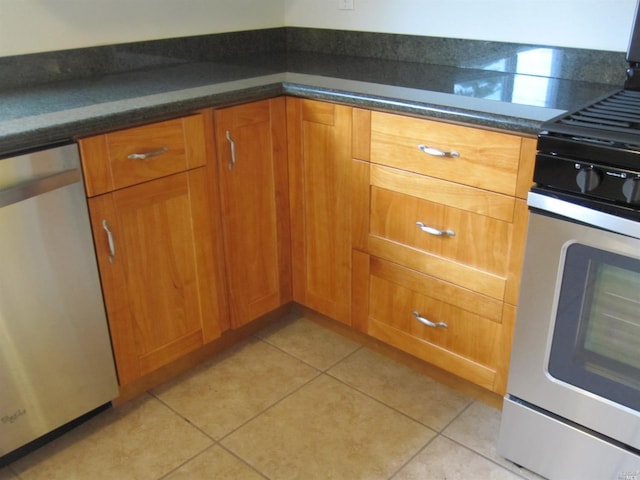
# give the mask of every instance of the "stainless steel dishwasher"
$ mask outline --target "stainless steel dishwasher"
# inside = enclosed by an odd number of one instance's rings
[[[83,185],[77,146],[71,144],[0,159],[0,460],[14,456],[36,440],[92,411],[107,405],[118,393],[116,376]]]

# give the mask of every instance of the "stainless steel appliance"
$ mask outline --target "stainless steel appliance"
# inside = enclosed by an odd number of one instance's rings
[[[7,459],[36,439],[109,402],[118,394],[117,383],[80,168],[78,151],[74,144],[0,159],[0,457]]]
[[[551,480],[640,480],[640,75],[636,73],[640,64],[640,20],[636,12],[634,33],[628,55],[630,66],[626,86],[581,109],[548,122],[539,136],[534,178],[536,185],[529,194],[530,219],[510,370],[497,453]]]

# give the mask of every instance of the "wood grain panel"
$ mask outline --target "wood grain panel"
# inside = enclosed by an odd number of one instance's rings
[[[446,181],[393,168],[371,164],[371,184],[379,187],[404,193],[416,197],[468,211],[506,221],[513,221],[515,199],[511,197],[477,188]]]
[[[208,152],[203,115],[198,114],[190,116],[118,131],[79,140],[81,155],[88,195],[93,196],[201,166],[206,165]],[[132,159],[128,156],[133,154],[151,154],[148,159]]]
[[[500,324],[486,319],[475,313],[429,296],[429,292],[417,292],[397,283],[372,275],[370,289],[370,316],[376,320],[390,325],[409,334],[476,362],[495,369],[496,359],[495,347]],[[447,324],[447,328],[427,326],[417,320],[413,314],[414,310],[433,323],[443,322]]]
[[[514,196],[516,189],[521,139],[517,136],[504,134],[480,129],[453,125],[433,121],[377,112],[373,112],[371,120],[372,127],[371,140],[371,161],[485,189]],[[419,149],[420,144],[443,151],[455,151],[459,153],[459,158],[438,157],[429,155]]]
[[[225,313],[225,299],[219,285],[223,285],[221,270],[214,265],[215,259],[210,253],[215,242],[206,201],[208,195],[204,187],[208,179],[204,168],[184,172],[91,198],[89,202],[102,282],[120,383],[125,384],[168,363],[220,336],[219,318]],[[110,262],[108,241],[102,226],[103,219],[107,221],[114,238],[115,256]],[[194,221],[202,222],[195,228]]]
[[[370,264],[370,273],[375,276],[383,278],[395,283],[400,284],[416,292],[421,292],[439,301],[449,303],[469,312],[477,314],[494,322],[501,323],[503,314],[503,302],[478,293],[444,281],[438,278],[423,274],[419,272],[376,257],[371,257]]]
[[[101,135],[78,140],[86,192],[88,197],[91,197],[112,191],[114,187],[113,179],[109,161],[108,162],[109,154],[105,135]]]
[[[533,138],[523,138],[520,153],[520,158],[516,193],[515,195],[519,198],[526,199],[527,195],[533,184],[533,177],[536,153],[537,151],[537,139]]]
[[[510,249],[508,255],[509,265],[508,263],[507,284],[505,294],[505,302],[509,303],[513,305],[517,305],[520,291],[520,285],[526,242],[527,231],[528,227],[529,211],[525,199],[517,199],[513,225],[512,226],[513,233],[510,245]]]
[[[285,126],[282,110],[284,106],[283,99],[271,101],[267,100],[214,111],[218,154],[217,158],[222,210],[222,219],[232,324],[237,328],[280,306],[282,302],[290,300],[290,258],[288,252],[289,207],[286,182],[286,150],[282,144]],[[232,149],[227,134],[234,143],[235,163],[232,163]],[[273,118],[271,110],[277,110]]]
[[[287,114],[289,141],[289,171],[290,177],[294,298],[298,302],[343,323],[350,323],[351,292],[352,230],[352,108],[308,100],[287,98]]]
[[[370,235],[368,252],[372,255],[395,262],[413,269],[441,279],[499,300],[503,300],[506,286],[506,278],[499,276],[413,248],[403,244],[372,235]]]
[[[498,275],[506,277],[509,263],[509,248],[511,244],[512,223],[507,222],[429,201],[389,190],[371,187],[371,234],[425,251],[443,258]],[[454,233],[451,235],[434,235],[423,231],[417,224],[419,222],[430,228]]]
[[[370,161],[371,144],[371,111],[368,110],[353,108],[353,126],[352,149],[352,158],[367,161]]]

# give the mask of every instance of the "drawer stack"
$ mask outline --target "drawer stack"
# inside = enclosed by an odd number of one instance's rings
[[[382,113],[373,112],[371,118],[370,208],[368,250],[370,256],[369,334],[499,394],[504,390],[522,254],[522,240],[526,226],[527,211],[525,201],[515,196],[521,191],[519,178],[522,139],[516,136]]]

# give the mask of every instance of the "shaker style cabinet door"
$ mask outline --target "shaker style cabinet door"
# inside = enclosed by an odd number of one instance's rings
[[[352,108],[318,101],[287,98],[287,128],[289,139],[289,167],[291,202],[294,300],[342,323],[351,324],[352,210]]]
[[[291,264],[285,99],[276,98],[214,111],[217,148],[217,166],[220,188],[225,257],[230,303],[231,326],[237,328],[291,301]]]
[[[88,198],[90,214],[120,386],[126,385],[198,348],[220,336],[220,324],[226,316],[227,305],[225,296],[221,244],[218,248],[214,219],[211,209],[210,178],[206,167],[186,169],[189,162],[196,165],[206,164],[209,148],[205,143],[174,146],[167,138],[167,123],[163,122],[160,136],[155,136],[154,124],[134,129],[144,152],[161,152],[145,159],[131,158],[133,170],[157,171],[159,176],[146,175],[145,181]],[[107,162],[113,164],[115,159],[99,155],[109,150],[111,134],[80,140],[85,168]],[[196,134],[172,135],[168,138],[204,138],[205,125],[212,123],[197,115],[189,117],[189,122],[174,121],[175,128],[197,128]],[[179,173],[170,173],[161,165],[164,159],[173,163],[176,156],[186,156],[187,160]],[[122,132],[117,132],[116,139],[127,138]]]

